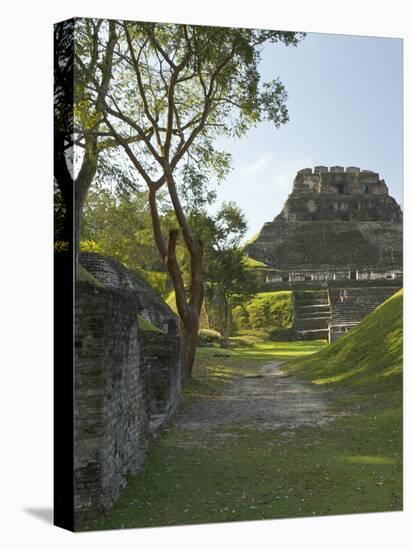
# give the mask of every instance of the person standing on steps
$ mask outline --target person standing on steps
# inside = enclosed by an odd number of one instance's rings
[[[349,296],[348,291],[349,290],[345,289],[343,291],[343,299],[344,303],[347,303],[349,299]]]

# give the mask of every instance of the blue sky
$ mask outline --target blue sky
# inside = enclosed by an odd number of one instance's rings
[[[295,174],[299,169],[319,165],[358,166],[362,169],[376,170],[387,183],[391,195],[401,204],[402,200],[402,39],[380,38],[310,33],[296,48],[274,45],[266,47],[260,69],[264,81],[278,75],[287,88],[290,121],[279,129],[267,123],[260,124],[239,141],[225,140],[219,144],[233,154],[233,171],[218,190],[217,206],[223,201],[234,200],[246,214],[249,221],[248,238],[256,233],[265,221],[270,221],[278,214],[290,191]]]

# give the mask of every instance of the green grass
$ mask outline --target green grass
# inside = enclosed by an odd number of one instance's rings
[[[303,361],[299,360],[289,363],[288,369],[318,385],[329,385],[361,391],[365,388],[369,393],[373,390],[388,392],[395,389],[400,390],[402,371],[402,309],[403,291],[401,290],[379,307],[351,331],[317,355]]]
[[[217,347],[198,348],[196,362],[192,379],[184,388],[184,404],[192,398],[207,398],[212,395],[217,395],[224,390],[224,384],[233,380],[241,375],[247,375],[256,373],[257,368],[269,361],[290,359],[294,357],[299,357],[313,353],[321,349],[327,344],[323,341],[313,341],[311,342],[296,342],[286,343],[274,342],[256,343],[251,345],[246,349],[242,347],[231,347],[231,349],[221,349]],[[232,346],[236,339],[232,338]]]
[[[228,430],[226,437],[215,438],[206,445],[200,445],[195,434],[173,427],[164,432],[157,443],[149,452],[144,469],[140,474],[130,477],[128,485],[111,512],[84,527],[95,529],[171,525],[400,510],[402,506],[401,328],[402,296],[398,294],[383,305],[351,332],[333,345],[327,346],[321,342],[250,342],[249,346],[224,350],[205,348],[198,350],[193,381],[184,387],[183,407],[187,407],[196,399],[218,399],[228,383],[237,376],[257,372],[257,367],[270,360],[290,358],[285,368],[314,385],[314,390],[327,392],[335,419],[324,428],[301,427],[291,430],[256,431],[235,426]]]
[[[244,259],[245,264],[250,268],[267,268],[268,266],[264,262],[245,256]]]

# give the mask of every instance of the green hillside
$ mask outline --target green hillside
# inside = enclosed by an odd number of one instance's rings
[[[280,291],[278,292],[263,292],[257,294],[245,305],[235,307],[233,311],[234,328],[238,331],[262,330],[263,329],[268,331],[289,328],[292,321],[292,302],[291,304],[292,295],[291,291]]]
[[[394,390],[401,391],[402,360],[402,317],[403,291],[401,290],[393,296],[373,312],[356,327],[332,345],[304,360],[299,360],[289,363],[288,368],[318,385],[332,385],[339,388],[360,391],[366,390],[370,392],[374,391],[387,392]]]

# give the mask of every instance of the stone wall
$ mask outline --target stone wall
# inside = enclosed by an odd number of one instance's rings
[[[126,290],[130,292],[130,299],[134,299],[137,310],[154,325],[168,333],[178,334],[178,320],[176,316],[168,306],[150,285],[141,277],[136,273],[128,269],[115,259],[90,252],[80,252],[80,262],[82,266],[100,282],[106,287]]]
[[[402,213],[395,199],[387,195],[351,194],[342,195],[329,193],[324,191],[314,195],[310,193],[292,193],[288,198],[280,214],[276,217],[274,221],[379,221],[402,222]]]
[[[315,166],[314,171],[310,168],[299,170],[294,180],[293,193],[310,193],[351,194],[388,195],[388,188],[384,181],[380,179],[379,174],[369,170],[360,170],[360,168],[351,166],[346,168],[339,166],[334,166],[330,168],[323,166]]]
[[[149,285],[138,276],[114,260],[90,253],[81,253],[82,268],[88,268],[100,286],[87,282],[77,282],[75,296],[75,513],[77,524],[101,511],[110,509],[125,485],[127,475],[138,471],[144,462],[146,449],[175,411],[179,403],[181,388],[180,359],[180,343],[177,317]],[[151,322],[140,326],[141,316]]]
[[[77,521],[85,515],[109,509],[126,483],[126,475],[137,471],[143,463],[149,435],[148,399],[145,364],[142,360],[143,342],[138,327],[135,308],[127,293],[117,290],[97,287],[85,282],[76,285],[75,332],[75,468],[74,476],[75,494],[75,512]]]
[[[320,221],[308,222],[288,222],[277,221],[264,224],[257,238],[245,247],[245,252],[254,259],[263,262],[270,268],[288,272],[293,270],[336,271],[402,270],[402,251],[403,245],[402,224],[391,222]]]
[[[143,359],[146,370],[148,374],[148,391],[150,395],[150,415],[159,417],[163,415],[162,422],[174,412],[179,401],[181,382],[179,364],[180,342],[178,337],[150,331],[143,332]]]

